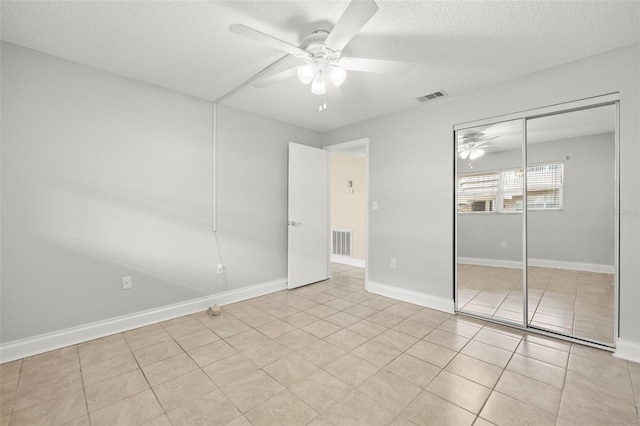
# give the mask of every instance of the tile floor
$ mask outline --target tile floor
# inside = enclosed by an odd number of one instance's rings
[[[364,292],[362,270],[333,264],[331,280],[290,291],[284,291],[223,307],[223,314],[217,318],[200,313],[0,365],[2,386],[1,425],[266,425],[516,425],[520,424],[595,425],[640,425],[640,365],[614,358],[607,352],[433,310]]]
[[[597,273],[538,267],[528,267],[528,313],[531,326],[610,345],[614,345],[614,275],[610,274]],[[466,312],[508,321],[522,322],[523,314],[522,269],[459,264],[458,269],[459,295],[459,310]]]

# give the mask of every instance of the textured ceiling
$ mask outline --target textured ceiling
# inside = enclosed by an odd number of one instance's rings
[[[228,105],[320,131],[328,130],[416,105],[415,97],[441,89],[450,94],[457,94],[634,43],[640,41],[640,2],[636,1],[550,1],[498,1],[476,2],[387,1],[379,0],[379,11],[345,49],[344,55],[410,61],[414,64],[408,75],[398,77],[351,72],[340,91],[329,90],[327,98],[316,96],[294,78],[262,89],[246,86],[223,100]],[[2,1],[2,40],[80,63],[213,101],[232,91],[256,73],[282,56],[279,51],[230,33],[227,27],[233,23],[241,23],[294,44],[316,29],[330,30],[348,5],[347,1],[72,1]],[[318,113],[318,106],[325,101],[328,109]]]

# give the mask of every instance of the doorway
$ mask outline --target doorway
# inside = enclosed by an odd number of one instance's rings
[[[367,274],[368,216],[368,138],[324,147],[329,155],[329,235],[329,259],[331,272],[343,272],[350,269],[364,271],[365,283]]]
[[[368,257],[368,138],[334,145],[321,149],[289,142],[288,205],[288,288],[291,289],[327,279],[335,274],[348,272],[355,279],[363,280],[366,286],[368,275],[367,261]],[[337,192],[350,197],[351,201],[359,200],[359,214],[355,215],[355,224],[339,222],[332,228],[330,219],[331,203],[330,191],[331,183],[331,167],[330,156],[335,153],[337,158],[347,159],[344,164],[355,158],[360,165],[360,171],[347,167],[344,174],[335,173]],[[333,260],[341,263],[331,263],[332,252],[334,255]],[[347,215],[354,209],[352,205],[348,210]]]

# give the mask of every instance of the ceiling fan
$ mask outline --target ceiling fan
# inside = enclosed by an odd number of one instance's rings
[[[490,141],[500,137],[501,136],[486,137],[483,132],[472,131],[463,135],[459,138],[457,151],[461,159],[475,160],[481,157],[485,154],[485,148],[495,145],[487,145]]]
[[[347,71],[371,72],[385,74],[401,74],[407,72],[411,66],[409,62],[349,57],[341,57],[341,52],[360,30],[377,12],[378,7],[373,0],[352,0],[339,20],[331,31],[319,30],[304,38],[299,48],[291,44],[241,24],[234,24],[229,26],[229,30],[234,33],[266,44],[300,59],[303,63],[272,75],[258,81],[254,85],[258,87],[265,87],[297,75],[298,79],[304,84],[311,84],[311,93],[318,95],[326,94],[327,80],[336,86],[341,86],[347,76]]]

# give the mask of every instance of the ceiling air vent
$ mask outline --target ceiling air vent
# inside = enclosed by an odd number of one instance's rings
[[[425,102],[445,96],[447,94],[442,90],[441,90],[416,98],[420,102]]]

